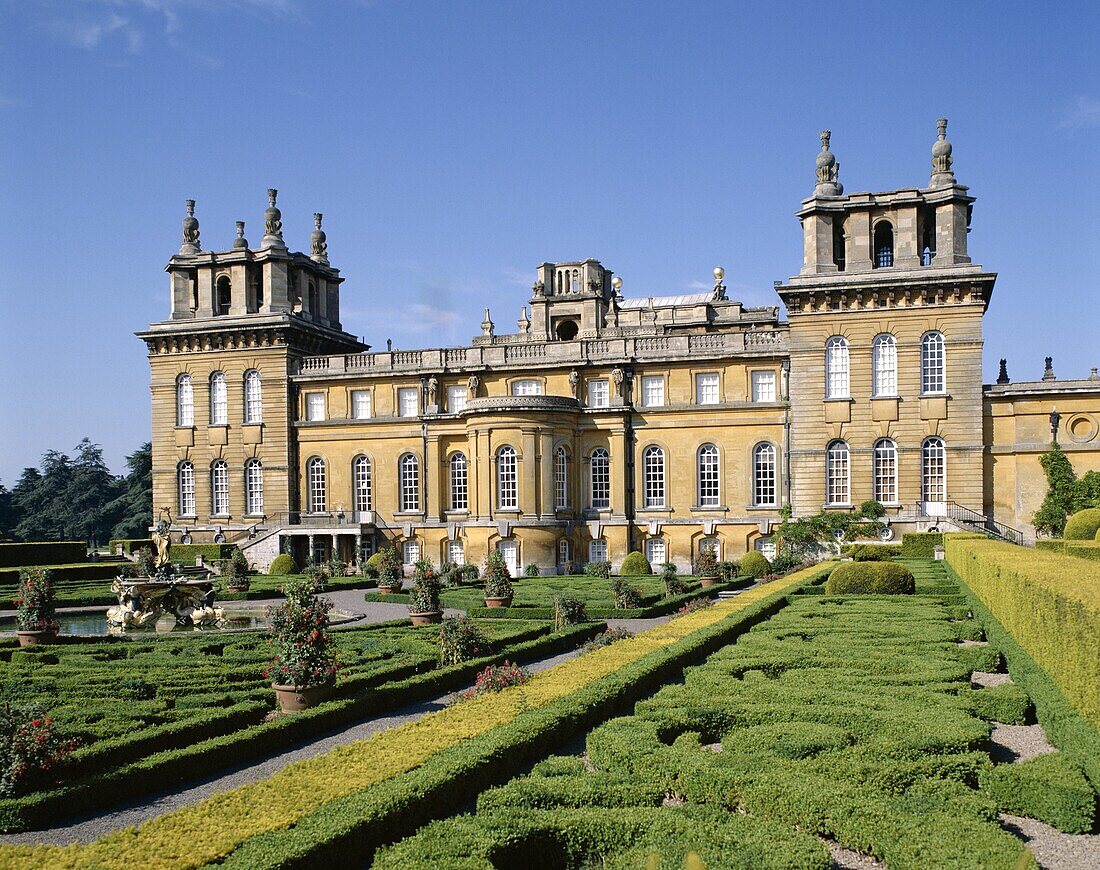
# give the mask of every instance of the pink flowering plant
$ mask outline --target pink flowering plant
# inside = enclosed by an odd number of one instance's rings
[[[411,613],[421,613],[437,611],[441,609],[440,596],[443,584],[439,574],[430,560],[426,559],[420,559],[414,565],[414,578],[409,600],[409,609]]]
[[[440,650],[440,667],[453,665],[486,655],[490,652],[490,643],[474,621],[464,616],[443,618],[438,639]]]
[[[50,571],[42,568],[35,567],[20,569],[19,592],[13,603],[17,609],[17,620],[20,631],[57,631],[59,627],[55,612],[54,595]]]
[[[25,793],[42,784],[50,784],[57,779],[58,769],[77,746],[77,741],[63,737],[55,731],[53,719],[36,706],[14,706],[4,701],[0,706],[0,797],[6,798]]]
[[[329,628],[329,613],[333,606],[331,601],[320,599],[315,595],[313,582],[307,577],[289,578],[282,588],[285,600],[279,608],[268,607],[267,611],[271,624],[268,638],[277,651],[274,660],[264,675],[278,685],[287,685],[299,688],[328,684],[335,679],[337,668]]]
[[[699,597],[691,600],[678,609],[677,615],[686,615],[706,608],[711,606],[715,603],[711,598],[705,597]]]
[[[525,683],[530,677],[529,672],[516,664],[506,661],[502,664],[489,666],[479,673],[472,688],[458,693],[457,697],[462,700],[468,700],[490,692],[499,692],[506,688]]]

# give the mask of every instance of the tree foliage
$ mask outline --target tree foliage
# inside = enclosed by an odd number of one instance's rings
[[[862,538],[877,538],[883,526],[876,520],[886,512],[878,501],[865,501],[855,513],[839,512],[830,512],[804,517],[792,518],[789,507],[784,508],[783,519],[776,532],[779,555],[800,561],[814,558],[827,551],[838,542],[851,541]]]
[[[1071,515],[1085,509],[1100,507],[1100,472],[1091,471],[1078,479],[1069,458],[1058,444],[1054,444],[1051,450],[1038,458],[1048,480],[1048,491],[1040,508],[1035,514],[1032,521],[1037,533],[1059,538],[1063,533],[1067,518]]]

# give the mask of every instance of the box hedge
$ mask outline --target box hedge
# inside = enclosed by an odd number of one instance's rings
[[[646,575],[650,575],[653,573],[651,565],[642,553],[637,551],[631,551],[624,559],[620,567],[619,574],[623,576]]]
[[[71,564],[86,561],[87,545],[84,541],[59,541],[52,542],[0,543],[0,568]]]
[[[1064,832],[1083,834],[1092,831],[1096,814],[1096,795],[1080,769],[1060,753],[1042,755],[1025,762],[999,765],[982,774],[981,788],[992,797],[1001,811],[1042,821]]]
[[[741,560],[739,566],[740,573],[751,577],[754,579],[758,579],[771,571],[771,565],[767,558],[761,553],[755,550],[746,554]]]
[[[209,543],[207,544],[173,544],[170,549],[170,558],[172,562],[186,566],[194,565],[198,556],[203,556],[207,564],[220,560],[229,559],[238,548],[236,544],[221,544]]]
[[[902,534],[901,554],[902,558],[921,558],[932,559],[934,555],[934,547],[944,544],[944,534],[939,532],[911,532]]]
[[[154,546],[153,542],[151,538],[141,538],[139,539],[111,539],[109,542],[109,549],[113,555],[120,546],[123,553],[128,555],[135,553],[141,549],[146,548],[153,550]]]
[[[1079,511],[1073,514],[1067,519],[1063,533],[1063,539],[1067,541],[1093,541],[1100,530],[1100,506]]]
[[[268,570],[268,575],[287,575],[299,573],[299,567],[291,555],[286,553],[282,553],[275,557]]]
[[[825,595],[876,594],[913,594],[915,590],[915,581],[912,572],[904,565],[894,562],[844,562],[837,566],[826,581]]]

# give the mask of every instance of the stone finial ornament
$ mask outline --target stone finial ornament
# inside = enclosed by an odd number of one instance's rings
[[[494,333],[495,326],[490,315],[490,309],[486,308],[484,312],[484,317],[481,326],[483,336],[492,337]]]
[[[999,373],[997,379],[997,384],[1008,384],[1010,381],[1007,371],[1007,360],[1003,358],[999,362]]]
[[[527,334],[530,332],[530,328],[531,322],[528,316],[526,305],[521,308],[521,313],[517,323],[520,333]]]
[[[183,231],[182,242],[179,253],[183,255],[189,255],[198,254],[201,249],[200,244],[199,223],[195,215],[195,200],[189,199],[185,201],[186,215],[182,223]]]
[[[932,173],[930,183],[930,187],[934,188],[952,185],[956,183],[953,167],[952,146],[946,137],[948,120],[940,117],[937,121],[938,138],[932,147]]]
[[[723,282],[725,271],[723,267],[717,266],[713,271],[715,283],[712,295],[712,301],[726,300],[726,287]]]
[[[321,264],[328,265],[329,263],[327,251],[327,237],[322,228],[323,213],[313,213],[315,228],[311,235],[311,259]]]
[[[245,221],[236,221],[236,237],[233,243],[233,249],[248,249],[248,242],[244,235],[245,229]]]
[[[265,234],[263,238],[263,247],[285,248],[282,232],[281,212],[276,205],[277,189],[267,189],[269,205],[264,214],[265,226]]]
[[[816,159],[816,175],[817,183],[814,190],[814,196],[834,197],[843,195],[843,186],[839,181],[839,163],[830,149],[831,130],[824,130],[820,132],[821,149]]]
[[[1056,379],[1052,365],[1052,357],[1048,356],[1045,359],[1045,366],[1044,373],[1042,377],[1044,381]]]
[[[1098,368],[1094,367],[1090,369],[1089,380],[1100,380],[1100,372],[1098,372]]]

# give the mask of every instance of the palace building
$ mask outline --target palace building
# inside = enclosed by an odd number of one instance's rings
[[[340,318],[341,274],[331,265],[320,213],[308,255],[287,250],[275,190],[270,190],[261,244],[250,246],[241,221],[228,251],[203,250],[193,202],[188,200],[182,247],[169,261],[171,316],[138,334],[148,347],[152,375],[154,514],[169,506],[175,531],[191,540],[236,542],[260,568],[289,548],[298,558],[359,560],[391,542],[406,561],[475,562],[498,548],[515,575],[532,562],[544,573],[573,571],[592,559],[618,563],[633,549],[688,570],[702,546],[715,546],[723,559],[770,547],[773,530],[788,507],[796,515],[852,510],[872,498],[885,505],[884,540],[903,529],[979,528],[1020,543],[1035,537],[1029,522],[1047,490],[1038,458],[1056,437],[1079,472],[1100,468],[1100,376],[1058,381],[1049,367],[1041,382],[1012,383],[1003,368],[996,385],[982,385],[983,318],[997,277],[972,261],[966,242],[975,200],[955,178],[951,145],[941,119],[926,187],[845,194],[826,130],[816,162],[816,186],[797,212],[805,241],[799,273],[774,287],[788,318],[777,307],[749,308],[728,297],[719,267],[711,293],[623,297],[621,280],[597,260],[540,264],[514,332],[500,331],[486,308],[480,334],[464,347],[379,351],[344,331]]]

